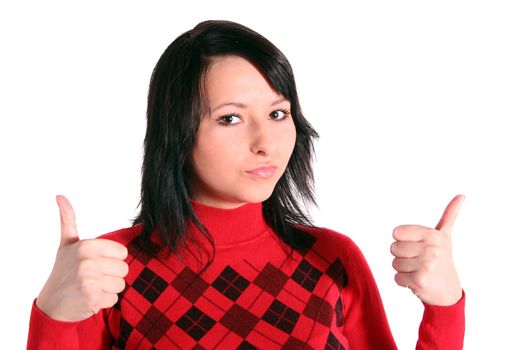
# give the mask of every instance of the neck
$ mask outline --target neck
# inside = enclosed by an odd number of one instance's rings
[[[265,222],[262,210],[262,202],[252,203],[247,203],[235,208],[225,209],[203,204],[192,199],[190,199],[191,204],[195,213],[200,220],[209,231],[216,245],[229,245],[242,243],[253,239],[270,229]],[[195,226],[191,223],[191,229],[196,230]],[[196,237],[200,237],[199,232]]]

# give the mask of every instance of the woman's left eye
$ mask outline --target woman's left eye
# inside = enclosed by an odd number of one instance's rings
[[[279,109],[272,112],[271,115],[274,116],[277,121],[281,121],[286,119],[289,115],[291,113],[287,110],[283,109]],[[280,112],[280,117],[279,115]]]

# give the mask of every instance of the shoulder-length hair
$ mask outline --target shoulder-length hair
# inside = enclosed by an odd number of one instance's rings
[[[239,55],[254,64],[267,79],[275,91],[281,94],[291,102],[291,113],[296,129],[296,142],[286,170],[277,183],[270,197],[262,203],[264,220],[289,247],[300,249],[305,238],[294,224],[315,227],[298,203],[299,198],[307,207],[310,202],[316,206],[312,166],[313,142],[319,135],[304,117],[301,111],[292,68],[284,54],[262,35],[238,23],[221,20],[208,20],[200,23],[174,40],[162,54],[152,73],[149,88],[147,112],[147,128],[144,140],[144,155],[142,173],[140,212],[133,221],[133,225],[143,224],[140,241],[145,249],[151,248],[150,244],[152,233],[157,229],[166,246],[176,254],[180,248],[187,248],[186,238],[195,243],[189,232],[187,223],[190,219],[205,238],[214,246],[212,237],[193,211],[190,199],[188,158],[192,149],[202,113],[207,102],[204,97],[203,79],[214,56]],[[205,267],[213,260],[214,252]]]

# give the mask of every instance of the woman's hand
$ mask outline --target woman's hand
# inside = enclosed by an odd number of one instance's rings
[[[38,308],[52,319],[63,321],[81,321],[97,313],[100,309],[113,306],[118,300],[117,294],[125,288],[124,278],[128,272],[128,265],[123,261],[127,256],[127,250],[124,245],[110,240],[96,239],[79,240],[77,230],[74,210],[68,200],[60,195],[55,198],[60,209],[61,227],[61,239],[53,269],[36,301]]]
[[[396,241],[391,245],[391,252],[395,257],[393,261],[393,266],[396,271],[395,280],[400,286],[407,287],[422,301],[428,304],[446,306],[454,304],[460,300],[462,295],[462,288],[453,262],[452,251],[451,233],[455,221],[465,197],[457,194],[448,205],[435,229],[417,225],[402,225],[395,228],[392,235]]]

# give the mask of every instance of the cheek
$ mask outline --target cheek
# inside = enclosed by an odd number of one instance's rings
[[[193,151],[192,152],[192,160],[195,165],[196,170],[201,173],[213,173],[217,174],[232,168],[239,160],[238,154],[235,152],[240,148],[235,145],[235,140],[219,135],[208,134],[202,137],[197,136]]]
[[[296,141],[296,132],[294,124],[291,124],[291,127],[286,130],[282,133],[278,139],[281,140],[280,148],[283,150],[283,154],[284,154],[289,158],[291,155],[293,151]]]

